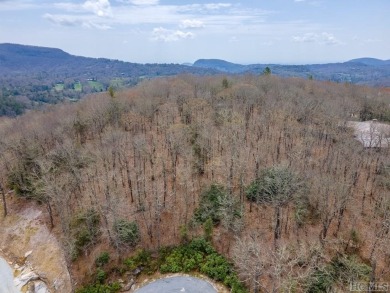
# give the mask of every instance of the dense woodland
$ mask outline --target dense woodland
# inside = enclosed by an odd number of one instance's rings
[[[351,281],[390,281],[390,149],[366,149],[353,138],[353,131],[344,125],[346,121],[355,119],[376,119],[390,121],[390,94],[379,89],[350,85],[299,79],[284,79],[269,75],[255,75],[200,77],[191,74],[142,82],[132,89],[91,95],[76,103],[51,106],[39,111],[32,111],[16,118],[5,118],[0,121],[0,181],[7,189],[13,189],[19,197],[40,202],[47,210],[48,225],[52,225],[62,242],[75,278],[82,269],[80,265],[101,250],[110,250],[111,260],[119,262],[140,247],[153,251],[204,235],[217,251],[231,261],[240,279],[251,292],[323,292],[332,288],[344,293]]]
[[[340,63],[297,65],[259,64],[244,65],[231,63],[223,60],[207,59],[201,59],[196,61],[193,66],[188,66],[176,64],[140,64],[100,58],[90,58],[71,55],[59,49],[13,44],[0,44],[0,116],[17,116],[30,109],[35,109],[46,104],[54,104],[65,101],[76,101],[87,94],[105,91],[111,86],[118,90],[135,85],[144,79],[167,76],[173,76],[179,74],[212,75],[223,73],[230,74],[262,74],[266,67],[270,68],[273,74],[284,77],[295,77],[365,85],[380,87],[390,87],[390,60],[381,60],[369,58],[362,58]]]

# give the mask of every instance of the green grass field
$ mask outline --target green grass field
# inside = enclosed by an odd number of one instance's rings
[[[123,88],[124,86],[124,80],[121,78],[116,78],[112,80],[111,79],[110,86],[113,86],[115,88]]]
[[[73,86],[74,90],[77,91],[81,92],[82,90],[82,86],[81,82],[76,82]]]
[[[64,89],[64,84],[63,83],[59,83],[55,85],[54,88],[56,91],[63,91]]]
[[[93,89],[96,91],[104,91],[105,89],[102,83],[101,83],[97,81],[88,81],[88,85]]]

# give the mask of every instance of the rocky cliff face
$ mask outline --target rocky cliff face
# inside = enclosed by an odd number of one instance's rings
[[[40,207],[30,202],[25,207],[24,203],[17,200],[10,199],[8,203],[8,213],[7,217],[0,216],[0,255],[6,259],[14,270],[16,287],[23,292],[37,292],[41,293],[46,292],[72,292],[72,285],[70,275],[68,271],[63,251],[54,234],[50,231],[46,225],[46,221]]]

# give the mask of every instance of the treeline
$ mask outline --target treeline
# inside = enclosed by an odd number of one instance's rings
[[[203,235],[212,242],[218,251],[232,260],[241,279],[253,292],[293,290],[308,292],[320,292],[337,288],[343,290],[354,280],[388,280],[389,276],[390,162],[389,149],[366,150],[353,137],[353,131],[344,126],[347,120],[361,118],[371,102],[383,106],[370,108],[375,118],[375,109],[386,112],[389,104],[389,94],[376,89],[348,85],[297,79],[281,79],[271,75],[256,75],[203,77],[184,75],[141,82],[136,88],[91,96],[75,104],[54,106],[43,111],[30,112],[4,124],[0,129],[1,141],[1,180],[21,197],[36,200],[45,205],[52,225],[60,228],[62,240],[71,263],[107,244],[118,257],[131,253],[136,246],[155,250]]]
[[[24,103],[6,95],[2,94],[1,96],[0,94],[0,116],[6,116],[13,117],[19,115],[21,115],[24,111],[25,107],[26,107]]]
[[[139,78],[122,78],[108,77],[97,80],[93,78],[85,78],[84,76],[80,79],[75,77],[69,78],[62,74],[52,75],[47,72],[41,72],[36,74],[32,73],[28,74],[16,74],[4,75],[0,77],[1,90],[0,93],[0,116],[8,116],[13,117],[21,114],[30,109],[36,109],[49,104],[56,104],[61,102],[76,101],[88,94],[106,91],[111,86],[119,89],[133,86],[139,82]]]

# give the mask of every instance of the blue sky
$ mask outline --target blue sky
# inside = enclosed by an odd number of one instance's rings
[[[52,1],[14,0],[0,0],[0,43],[16,43],[61,48],[70,54],[92,57],[102,57],[142,63],[174,63],[193,62],[200,58],[217,58],[239,63],[273,63],[296,64],[338,62],[360,57],[372,57],[390,60],[390,0],[253,0],[231,1],[193,0],[189,1],[167,0],[56,0]]]

